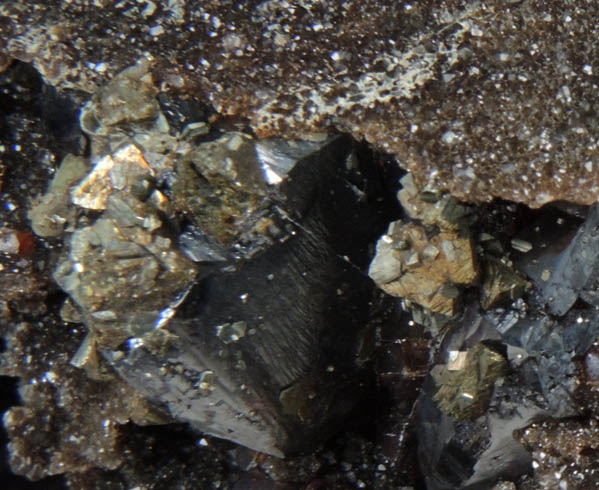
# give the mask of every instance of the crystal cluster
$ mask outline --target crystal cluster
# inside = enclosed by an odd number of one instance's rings
[[[435,348],[433,365],[423,386],[418,406],[418,439],[420,463],[429,489],[462,488],[486,488],[500,479],[514,479],[532,470],[532,457],[512,435],[513,431],[524,428],[537,418],[560,418],[581,415],[583,411],[576,394],[584,383],[577,360],[586,356],[586,370],[593,377],[594,361],[591,350],[599,338],[599,325],[595,311],[597,253],[595,249],[598,207],[591,207],[583,223],[578,226],[571,216],[566,216],[572,226],[564,226],[565,218],[550,210],[543,212],[538,222],[529,224],[516,236],[494,236],[480,229],[484,215],[475,216],[470,209],[456,204],[450,196],[436,194],[427,188],[419,189],[409,174],[403,178],[399,199],[408,219],[392,223],[387,233],[379,239],[369,273],[384,291],[403,299],[404,308],[410,311],[415,322],[424,324],[432,335]],[[557,222],[559,234],[551,233]]]
[[[439,196],[432,192],[419,193],[415,186],[410,173],[402,179],[403,188],[399,193],[399,198],[408,216],[421,222],[407,222],[399,221],[391,223],[387,232],[377,243],[376,255],[370,266],[369,274],[378,285],[386,292],[418,304],[434,312],[451,316],[455,314],[461,288],[474,284],[478,278],[478,269],[465,217],[466,209],[449,196]]]
[[[93,96],[81,110],[81,127],[90,138],[90,161],[71,155],[64,158],[47,192],[29,212],[34,231],[44,237],[62,236],[66,245],[53,278],[71,300],[63,309],[64,318],[75,317],[86,325],[89,333],[70,363],[92,371],[100,358],[111,366],[141,395],[164,409],[169,417],[190,423],[199,430],[279,456],[311,446],[336,426],[334,420],[351,406],[360,391],[367,353],[362,346],[373,333],[364,328],[372,284],[351,261],[364,262],[364,244],[374,237],[372,231],[353,235],[355,242],[336,243],[340,236],[353,232],[348,216],[373,214],[358,186],[347,187],[348,179],[360,179],[359,163],[348,138],[318,138],[314,141],[256,141],[247,134],[232,131],[208,136],[209,128],[204,122],[191,123],[179,132],[172,131],[156,99],[156,92],[145,62],[126,69]],[[330,336],[341,328],[345,332],[341,340]],[[351,373],[354,394],[347,389]],[[330,235],[329,227],[337,227],[336,236]]]
[[[593,1],[547,2],[397,2],[392,0],[212,2],[125,0],[30,3],[8,0],[0,6],[0,304],[0,388],[5,431],[0,434],[12,472],[0,478],[10,488],[23,486],[15,474],[73,488],[220,488],[226,490],[388,489],[538,490],[548,488],[587,490],[596,484],[596,422],[599,415],[599,207],[597,97],[597,20]]]

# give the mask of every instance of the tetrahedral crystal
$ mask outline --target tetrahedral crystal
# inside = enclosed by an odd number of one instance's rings
[[[98,353],[139,393],[163,408],[176,420],[188,422],[202,431],[278,456],[308,448],[334,430],[341,416],[351,407],[365,382],[369,340],[373,333],[366,321],[373,284],[355,263],[366,264],[369,242],[377,235],[376,227],[355,224],[380,220],[361,185],[360,164],[349,139],[316,137],[311,141],[256,140],[243,132],[229,131],[199,141],[209,130],[196,122],[179,132],[171,129],[155,100],[156,89],[143,62],[124,71],[92,97],[81,112],[81,126],[91,139],[91,161],[67,156],[46,194],[30,214],[36,231],[48,237],[62,234],[66,246],[53,277],[74,305],[90,333],[71,362],[95,375],[93,360]]]

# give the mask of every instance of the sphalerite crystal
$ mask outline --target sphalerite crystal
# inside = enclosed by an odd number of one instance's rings
[[[588,488],[595,483],[595,421],[599,413],[597,205],[596,42],[597,21],[590,2],[477,2],[311,1],[209,2],[83,1],[36,3],[7,0],[0,7],[0,97],[0,175],[0,191],[8,190],[0,212],[0,315],[3,339],[1,374],[18,377],[22,406],[13,406],[4,417],[13,469],[33,479],[65,472],[72,488],[161,486],[243,488],[367,488],[492,489]],[[369,417],[370,436],[344,434],[323,451],[283,461],[236,446],[214,473],[206,456],[187,464],[188,446],[173,460],[177,470],[141,476],[147,466],[127,438],[143,425],[182,421],[200,430],[278,456],[312,448],[337,428],[372,376],[378,383],[354,418]],[[366,166],[362,146],[334,132],[341,130],[388,153],[387,162],[404,174],[397,202],[381,201],[381,189],[398,187],[380,178],[390,168],[370,153]],[[22,93],[29,66],[12,60],[32,62],[47,83],[70,91],[62,93],[38,80]],[[410,448],[417,444],[420,469],[415,468]],[[49,174],[54,178],[43,196],[37,197]],[[364,270],[389,295],[378,294]],[[179,437],[187,425],[164,429]],[[38,238],[27,231],[26,213]],[[157,452],[151,435],[142,441]],[[80,105],[78,125],[71,116]]]
[[[592,368],[592,358],[587,355],[599,339],[599,323],[593,301],[593,284],[586,278],[592,276],[596,258],[590,249],[595,231],[596,209],[592,207],[586,220],[574,234],[566,225],[562,231],[571,238],[570,244],[549,228],[565,221],[557,212],[549,210],[535,223],[517,239],[530,246],[514,248],[514,264],[521,272],[512,269],[498,259],[483,255],[487,276],[483,289],[498,280],[507,295],[526,285],[521,274],[527,272],[533,283],[528,285],[527,301],[510,299],[508,295],[499,306],[489,301],[491,292],[483,294],[478,301],[471,295],[463,311],[451,319],[439,337],[440,348],[420,398],[419,419],[419,451],[421,464],[429,489],[462,488],[486,488],[501,478],[513,479],[532,470],[532,457],[519,442],[514,431],[522,430],[537,419],[582,416],[584,410],[578,401],[584,381],[578,359],[586,357]],[[542,271],[549,271],[557,277],[553,281]],[[552,293],[557,287],[565,291],[564,295]],[[594,406],[588,398],[587,407]],[[575,303],[577,296],[584,301]]]
[[[373,229],[355,227],[352,219],[377,219],[360,186],[360,164],[348,138],[338,137],[290,142],[275,140],[258,141],[241,132],[226,132],[197,143],[196,138],[207,134],[208,126],[195,123],[180,132],[172,132],[156,101],[154,84],[144,62],[127,69],[94,95],[81,111],[81,128],[91,137],[91,162],[70,155],[64,159],[46,194],[30,213],[35,231],[42,236],[64,235],[65,249],[53,277],[70,297],[90,333],[72,362],[89,370],[95,351],[136,391],[165,410],[174,419],[187,422],[202,431],[278,456],[310,447],[336,428],[340,416],[350,408],[364,385],[369,332],[367,315],[373,286],[356,264],[365,264],[368,242],[376,236]]]

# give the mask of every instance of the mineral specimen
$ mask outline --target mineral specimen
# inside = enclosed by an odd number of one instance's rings
[[[536,482],[538,488],[581,489],[586,488],[589,481],[596,481],[599,470],[595,456],[598,449],[597,444],[597,419],[592,419],[583,423],[573,420],[563,422],[559,424],[553,422],[537,423],[522,431],[520,439],[527,448],[532,451]]]
[[[468,237],[464,238],[452,231],[443,231],[429,238],[424,227],[415,224],[398,221],[391,224],[387,234],[380,239],[377,245],[377,254],[370,267],[369,274],[384,291],[391,295],[406,298],[439,313],[450,315],[455,314],[456,302],[460,293],[458,287],[473,284],[478,277],[472,248]]]
[[[481,305],[484,309],[488,309],[512,302],[521,296],[529,285],[525,277],[502,262],[490,256],[486,256],[484,264],[484,283],[482,284]]]
[[[513,479],[529,471],[531,462],[526,452],[512,437],[512,432],[528,424],[543,411],[526,400],[532,395],[520,389],[520,382],[508,375],[507,362],[504,357],[479,341],[496,341],[498,336],[489,322],[483,318],[473,318],[472,310],[464,312],[463,325],[446,336],[440,355],[445,364],[440,363],[432,369],[423,391],[419,404],[419,454],[421,466],[429,489],[468,488],[489,488],[500,478]]]
[[[457,231],[466,229],[466,217],[468,213],[468,208],[464,205],[459,204],[454,198],[447,194],[426,190],[426,187],[419,189],[415,182],[411,173],[407,173],[400,180],[402,187],[398,194],[398,198],[404,211],[413,219],[418,219],[426,226],[438,226],[444,229]]]
[[[32,224],[33,231],[40,237],[52,237],[61,235],[67,223],[73,224],[75,219],[75,210],[69,207],[69,202],[68,197],[69,187],[77,182],[85,175],[87,168],[83,159],[72,155],[67,155],[63,160],[46,193],[40,201],[29,211],[28,216]]]
[[[230,2],[208,2],[203,4],[182,0],[164,7],[154,2],[121,1],[115,5],[88,1],[36,4],[12,0],[1,5],[0,67],[6,67],[12,58],[34,63],[50,84],[92,91],[106,80],[144,56],[152,61],[152,70],[164,91],[194,94],[204,92],[220,113],[247,116],[258,134],[292,137],[336,127],[398,156],[420,185],[428,183],[435,189],[446,189],[462,199],[486,201],[496,196],[537,207],[560,198],[589,205],[597,200],[599,185],[596,177],[598,129],[592,112],[597,100],[595,86],[597,47],[590,42],[598,28],[597,19],[587,13],[594,3],[581,0],[563,3],[531,2],[425,1],[408,3],[383,0],[334,2],[306,1],[298,4],[286,1],[247,2],[231,8]]]
[[[440,409],[445,413],[459,419],[475,419],[485,413],[492,393],[495,380],[505,374],[507,370],[507,362],[501,355],[482,344],[478,344],[467,351],[451,351],[452,356],[449,363],[444,366],[438,365],[430,371],[438,389],[433,398]]]
[[[369,301],[371,284],[362,271],[369,261],[369,244],[398,213],[393,199],[386,208],[384,194],[394,196],[395,180],[388,186],[381,176],[398,174],[387,157],[371,153],[364,145],[354,145],[346,138],[325,141],[318,134],[312,141],[252,140],[235,126],[233,131],[207,125],[202,112],[189,101],[159,95],[160,107],[169,123],[166,134],[151,124],[135,122],[130,138],[144,132],[163,140],[172,165],[152,156],[142,140],[136,142],[119,133],[126,125],[111,127],[106,136],[89,134],[89,146],[82,144],[81,134],[71,132],[73,121],[67,119],[47,128],[56,107],[77,122],[71,99],[84,106],[76,93],[61,94],[40,83],[38,75],[29,66],[16,62],[0,76],[0,99],[8,101],[8,112],[0,112],[0,151],[5,172],[0,219],[7,241],[5,253],[0,253],[0,271],[2,308],[0,369],[1,411],[13,407],[7,416],[10,438],[0,430],[1,453],[0,480],[9,488],[79,489],[120,488],[241,488],[248,482],[262,482],[278,489],[322,485],[332,488],[383,485],[387,480],[410,484],[414,478],[373,470],[385,460],[363,436],[339,436],[329,446],[304,457],[323,469],[317,474],[295,470],[305,466],[297,457],[277,464],[278,469],[271,472],[272,458],[252,470],[235,467],[227,452],[234,444],[203,435],[185,424],[141,427],[136,424],[172,422],[167,411],[149,410],[150,418],[141,417],[136,408],[151,409],[114,371],[100,352],[109,338],[111,310],[92,311],[65,297],[52,279],[57,265],[68,263],[72,254],[84,258],[91,270],[71,269],[73,284],[88,285],[91,289],[78,291],[85,302],[98,287],[94,279],[107,279],[108,290],[122,295],[124,289],[111,279],[135,281],[119,266],[124,258],[113,255],[146,235],[170,238],[172,250],[198,272],[197,281],[242,269],[250,249],[253,261],[272,246],[283,246],[302,232],[302,210],[314,217],[315,208],[328,213],[332,202],[340,213],[351,212],[351,219],[329,219],[324,238],[336,248],[330,260],[350,270],[348,284],[335,282],[323,307],[331,321],[323,324],[323,333],[331,333],[337,320],[361,329],[349,351],[360,373],[368,373],[367,359],[373,348],[372,328],[362,330],[359,324],[366,324],[366,310],[356,315],[351,302],[353,277],[363,284],[358,303]],[[240,163],[260,169],[254,176],[265,179],[258,201],[268,206],[256,209],[259,218],[271,216],[279,229],[260,219],[246,223],[258,233],[236,237],[223,246],[204,235],[192,222],[190,207],[175,208],[171,184],[181,179],[182,174],[161,170],[175,168],[185,150],[220,139],[254,145],[256,158]],[[84,176],[93,172],[98,162],[130,146],[136,148],[155,175],[135,177],[131,186],[117,163],[105,176],[109,190],[105,209],[92,209],[72,204],[72,198],[93,196],[93,186],[81,188],[68,169],[74,162]],[[211,324],[209,330],[222,346],[251,343],[261,324],[228,318]],[[311,273],[309,264],[301,263],[298,269],[264,271],[264,277],[274,288],[259,306],[261,313],[284,291],[277,279],[289,278],[290,303],[295,305],[300,283]],[[345,413],[362,390],[362,377],[350,376],[332,354],[322,353],[323,370],[329,380],[340,378],[347,390],[334,400],[348,402],[335,413]],[[74,234],[111,221],[110,233],[74,251],[70,248]],[[34,239],[32,256],[12,238],[29,237],[27,214],[44,237]],[[45,208],[63,219],[47,220],[40,202],[53,202],[58,187],[46,185],[57,173],[55,181],[64,183],[58,205]],[[303,402],[301,388],[275,394],[295,417],[294,404]],[[290,174],[296,180],[294,207],[268,195],[282,195]],[[114,315],[135,317],[147,306],[143,301],[129,302],[130,312],[116,310]],[[347,419],[338,416],[313,439],[322,439]],[[216,377],[208,372],[200,378],[198,388],[208,393]],[[245,250],[248,236],[269,238]],[[336,352],[339,334],[321,342]],[[240,291],[234,302],[251,302],[251,296]],[[336,319],[336,305],[348,310],[345,319]],[[310,404],[303,403],[296,413],[309,416]],[[44,479],[36,485],[13,473]],[[176,300],[160,319],[166,321],[175,310]],[[375,418],[357,411],[358,417],[372,425]],[[271,482],[276,474],[286,473],[285,481]],[[348,456],[344,448],[356,442],[356,450]],[[243,369],[244,359],[235,359],[235,369]],[[297,165],[304,166],[303,178],[297,178]],[[324,286],[318,282],[313,288],[320,296]],[[324,244],[313,237],[319,254]],[[257,462],[264,460],[264,454],[252,453]],[[234,232],[237,223],[222,223]],[[337,184],[330,188],[325,184],[338,177]],[[90,332],[80,322],[94,323]],[[106,297],[106,304],[124,299]],[[23,398],[19,398],[16,386],[23,387]],[[129,155],[134,161],[140,154],[133,151]],[[321,154],[324,165],[314,165]],[[197,169],[191,160],[186,168]],[[278,316],[289,319],[287,310]],[[263,410],[258,399],[255,411]],[[315,191],[322,199],[312,200]],[[117,187],[123,181],[126,192]],[[67,173],[59,167],[62,159]],[[376,167],[363,163],[377,161]]]
[[[85,373],[67,365],[62,365],[38,375],[34,383],[20,387],[20,397],[25,406],[13,407],[4,413],[3,421],[11,441],[9,445],[11,465],[14,471],[36,481],[45,476],[74,471],[79,472],[98,467],[112,470],[121,464],[118,427],[132,419],[142,424],[163,422],[167,419],[151,407],[131,388],[108,371],[102,380],[89,380]],[[23,322],[17,328],[8,347],[9,354],[4,357],[3,375],[24,375],[15,368],[22,364],[22,358],[32,355],[29,342],[38,329]],[[87,393],[85,397],[79,396],[82,389]],[[52,332],[51,336],[58,336],[61,332]]]
[[[461,287],[473,285],[478,278],[478,270],[465,216],[467,212],[466,208],[458,204],[449,196],[440,196],[433,193],[419,192],[415,186],[410,173],[401,179],[403,187],[399,194],[399,199],[408,214],[423,223],[397,221],[390,224],[387,233],[380,238],[377,244],[376,254],[370,266],[369,274],[379,287],[389,294],[412,301],[434,312],[450,316],[455,315]]]
[[[295,218],[297,210],[310,203],[310,211],[299,218],[301,226],[292,228],[293,234],[263,253],[244,261],[243,265],[204,278],[188,292],[175,308],[165,310],[156,324],[160,328],[137,333],[124,348],[117,345],[105,353],[123,377],[136,385],[149,398],[165,404],[177,418],[191,422],[205,432],[228,438],[262,451],[277,454],[299,449],[322,435],[323,430],[353,396],[348,394],[360,385],[360,370],[355,358],[359,351],[359,333],[365,317],[369,284],[355,267],[342,259],[331,245],[326,245],[327,235],[321,224],[327,217],[323,199],[330,200],[329,188],[323,188],[313,158],[324,158],[320,152],[296,166],[289,176],[288,203],[296,199],[296,208],[288,208]],[[325,146],[324,152],[343,151],[338,141]],[[158,332],[165,332],[167,336],[158,347],[154,338]],[[309,191],[303,196],[294,191],[294,184]],[[335,169],[321,163],[320,170],[329,173]],[[333,334],[340,329],[344,331],[343,338]],[[350,202],[351,194],[337,202]],[[326,283],[336,286],[327,292]],[[333,192],[343,192],[343,184]],[[269,304],[268,313],[262,308]]]
[[[539,467],[512,436],[512,431],[524,428],[537,418],[560,418],[584,415],[577,397],[585,396],[587,410],[594,408],[593,394],[577,395],[588,376],[593,376],[593,348],[599,338],[599,324],[593,304],[575,303],[576,297],[586,288],[590,288],[586,279],[593,269],[595,258],[590,250],[597,210],[592,209],[586,220],[574,235],[566,226],[563,231],[573,239],[565,248],[562,237],[550,232],[524,234],[531,240],[529,248],[518,250],[517,267],[530,273],[535,287],[528,292],[527,302],[506,298],[501,308],[482,302],[488,311],[480,311],[475,301],[467,305],[458,320],[452,320],[441,338],[436,364],[431,370],[420,400],[419,453],[428,488],[486,488],[500,478],[514,479]],[[524,287],[518,271],[506,270],[504,278],[511,277],[512,286]],[[550,288],[563,288],[569,293],[560,298],[549,297],[546,291]],[[557,278],[548,286],[540,271],[547,266]],[[577,359],[586,358],[586,375],[582,376]],[[577,280],[571,275],[572,264],[580,264]],[[546,213],[551,219],[538,222],[549,222],[556,219],[556,213],[550,210]],[[546,303],[550,311],[561,316],[549,315],[545,310]],[[496,264],[496,259],[486,258],[487,264]],[[538,223],[532,228],[540,230]]]
[[[158,105],[151,76],[143,62],[124,71],[94,96],[81,112],[81,125],[91,138],[92,167],[81,177],[82,159],[67,157],[45,196],[29,215],[43,236],[69,232],[64,239],[67,246],[53,277],[75,304],[90,334],[71,362],[87,369],[96,349],[137,392],[166,409],[173,418],[190,423],[199,430],[278,456],[310,447],[335,428],[337,419],[350,408],[363,385],[368,342],[367,313],[372,284],[355,264],[365,263],[368,242],[375,236],[372,229],[357,230],[352,219],[377,220],[367,194],[350,181],[361,182],[360,165],[348,139],[339,137],[308,142],[257,141],[241,132],[227,132],[213,140],[196,143],[198,125],[173,135]]]
[[[1,374],[20,378],[3,383],[4,422],[10,439],[7,455],[14,470],[32,479],[65,474],[42,482],[44,489],[67,483],[72,488],[198,488],[303,490],[365,488],[493,489],[590,488],[595,485],[595,422],[599,412],[598,380],[597,205],[596,42],[593,2],[361,1],[172,2],[81,0],[42,3],[7,0],[0,7],[0,289]],[[209,433],[278,455],[312,449],[343,421],[345,433],[313,452],[283,460],[208,437]],[[340,130],[389,153],[385,157],[334,133]],[[395,195],[399,165],[406,170],[396,204],[380,194]],[[376,293],[364,272],[370,262],[370,277],[391,296]],[[367,396],[347,420],[343,418],[363,392]],[[0,474],[8,489],[25,484]],[[192,423],[157,427],[174,419]]]
[[[596,205],[591,208],[588,218],[565,250],[555,257],[550,256],[543,259],[543,271],[550,271],[550,276],[541,272],[540,276],[534,276],[544,301],[548,306],[550,312],[562,316],[572,307],[579,296],[592,305],[599,305],[597,286],[599,277],[599,259],[598,250],[599,238],[597,231],[599,224],[599,207]],[[538,268],[531,264],[528,268],[534,271]]]

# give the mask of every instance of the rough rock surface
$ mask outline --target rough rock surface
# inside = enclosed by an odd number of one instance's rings
[[[0,410],[6,414],[0,433],[0,481],[7,490],[40,489],[114,489],[149,488],[166,490],[199,488],[297,490],[307,487],[337,489],[402,487],[418,481],[414,458],[408,454],[412,470],[407,475],[402,464],[395,472],[370,435],[374,430],[377,406],[368,403],[350,417],[345,432],[313,453],[283,462],[248,450],[240,457],[233,444],[205,437],[183,424],[137,426],[136,422],[165,422],[161,414],[150,410],[130,388],[111,374],[111,368],[101,361],[95,340],[84,334],[82,311],[57,288],[51,275],[68,254],[71,242],[56,239],[71,235],[77,225],[90,226],[98,221],[99,211],[74,209],[68,204],[83,163],[86,172],[93,172],[77,121],[77,109],[88,101],[73,91],[59,92],[41,82],[39,74],[29,65],[17,61],[0,74],[0,100],[5,111],[0,111],[0,165],[4,178],[1,189],[0,230]],[[159,101],[170,126],[179,132],[190,122],[205,119],[201,104],[159,94]],[[274,147],[259,143],[271,179],[285,175],[286,165],[305,153],[306,147],[281,142]],[[194,234],[181,233],[181,245],[195,262],[219,261],[218,257],[197,256],[208,245]],[[376,163],[376,171],[395,176],[388,181],[395,183],[397,170],[388,157],[372,153],[362,146],[357,148],[360,157]],[[378,209],[381,233],[385,222],[398,218],[393,189],[387,191],[391,206]],[[355,179],[343,191],[357,199],[364,184],[381,193],[380,185],[368,179]],[[131,189],[138,200],[146,198],[156,183],[143,179]],[[239,332],[233,324],[222,323],[221,339],[224,346]],[[356,219],[352,226],[362,226],[366,233],[373,233],[372,223]],[[202,128],[194,125],[190,139],[202,139]],[[360,274],[355,266],[338,257],[355,274]],[[143,148],[162,145],[156,137]],[[33,483],[15,472],[42,480]],[[348,379],[355,395],[355,378]],[[143,420],[148,412],[159,417]],[[157,224],[149,219],[145,224],[151,228]],[[368,257],[364,257],[360,266],[366,268]],[[111,140],[97,148],[110,148]],[[77,197],[89,196],[88,192],[75,193]],[[107,277],[116,270],[105,270]],[[343,248],[349,240],[340,240]],[[208,158],[197,163],[211,163]],[[366,354],[372,346],[364,345]],[[34,236],[31,225],[40,235]]]
[[[580,422],[573,420],[559,424],[548,422],[535,424],[523,431],[520,440],[532,452],[535,477],[537,488],[551,488],[580,490],[593,487],[589,482],[597,482],[599,467],[596,456],[599,446],[597,442],[599,433],[597,420],[593,419],[589,422]]]
[[[507,201],[463,207],[454,198],[478,202],[500,197],[538,207],[557,198],[588,204],[597,201],[597,60],[595,1],[421,1],[247,1],[168,2],[84,0],[40,2],[7,0],[0,7],[0,108],[0,259],[1,411],[5,411],[0,454],[16,472],[41,480],[40,488],[123,489],[218,488],[236,490],[343,490],[363,488],[492,488],[496,489],[591,488],[596,485],[597,421],[599,414],[599,333],[596,241],[597,209],[563,204],[532,212]],[[345,422],[345,432],[311,453],[284,461],[199,434],[182,425],[137,426],[165,420],[151,409],[101,361],[100,337],[85,336],[79,323],[94,310],[98,333],[113,317],[79,286],[117,279],[106,292],[115,297],[125,295],[132,284],[149,283],[135,271],[152,270],[165,249],[138,250],[149,238],[167,235],[188,270],[245,260],[280,237],[269,223],[253,219],[245,224],[269,235],[254,248],[243,248],[249,236],[230,224],[263,208],[264,191],[236,192],[237,169],[219,176],[219,162],[238,150],[261,145],[253,136],[319,137],[339,129],[389,152],[409,173],[398,196],[405,215],[380,202],[383,222],[402,220],[401,231],[420,231],[416,257],[399,239],[388,257],[404,254],[401,268],[435,264],[434,298],[447,297],[452,317],[426,309],[430,286],[414,280],[399,300],[381,295],[371,306],[380,315],[372,365],[377,384]],[[468,240],[470,281],[454,284],[429,242],[443,233]],[[211,324],[222,349],[234,349],[250,337],[251,325],[230,317]],[[384,179],[353,175],[343,189],[360,202],[371,203],[368,193]],[[270,184],[286,179],[289,146],[278,156],[260,157]],[[60,264],[73,260],[73,302],[66,302],[52,275]],[[344,235],[336,245],[336,256],[361,277],[375,245],[358,262],[342,258],[354,237]],[[117,269],[103,268],[100,256],[134,252],[151,267],[126,270],[132,264],[126,256]],[[129,168],[115,157],[124,142],[143,148],[143,161]],[[308,407],[294,389],[284,390],[279,401],[303,418]],[[373,173],[388,173],[390,158],[366,152]],[[3,459],[0,480],[10,489],[34,486],[8,473]],[[128,83],[108,85],[103,96],[89,96],[129,65]],[[173,164],[196,143],[215,141],[183,165]],[[198,191],[225,213],[204,215]],[[149,69],[155,84],[136,84],[139,67]],[[102,233],[110,223],[138,234]],[[226,140],[219,140],[206,123],[220,124]],[[119,309],[134,314],[136,304],[124,302]],[[210,388],[211,376],[199,380],[199,390]],[[352,224],[372,228],[372,223],[356,218]],[[201,102],[209,99],[222,119]],[[373,346],[363,342],[359,351],[369,353]],[[83,109],[81,133],[75,114]],[[414,449],[416,441],[420,444],[418,469]],[[351,174],[354,157],[344,163]]]
[[[164,83],[162,88],[195,95],[202,90],[220,113],[247,116],[258,135],[290,135],[338,128],[398,156],[400,163],[411,170],[419,183],[448,189],[459,198],[484,202],[494,196],[538,206],[560,198],[589,205],[599,197],[597,127],[594,107],[597,103],[598,46],[588,40],[595,37],[599,21],[587,13],[598,5],[594,1],[548,2],[535,1],[481,2],[475,0],[406,2],[387,0],[350,0],[343,2],[306,1],[194,2],[178,0],[166,7],[152,1],[121,1],[25,2],[10,0],[0,7],[0,50],[3,66],[12,58],[32,62],[50,84],[93,91],[94,86],[144,56],[151,58],[156,79]]]
[[[11,440],[9,444],[11,466],[15,472],[34,480],[50,475],[84,471],[97,467],[110,470],[117,468],[122,462],[122,451],[119,445],[119,425],[127,423],[132,417],[141,423],[165,421],[159,415],[147,417],[151,412],[144,401],[126,384],[117,380],[116,376],[104,365],[103,374],[93,381],[85,373],[59,360],[69,352],[61,352],[66,346],[63,340],[67,326],[48,320],[41,328],[24,322],[17,325],[7,344],[7,353],[3,357],[2,375],[29,379],[29,383],[21,385],[19,393],[24,406],[13,407],[3,414],[4,425]],[[73,329],[73,340],[81,336],[81,330]],[[47,349],[50,343],[55,343],[55,349]]]

